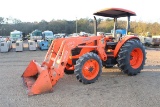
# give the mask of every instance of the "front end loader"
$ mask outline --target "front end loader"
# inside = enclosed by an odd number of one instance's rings
[[[130,16],[134,16],[137,15],[133,12],[125,9],[115,8],[106,8],[93,14],[106,17],[110,17],[114,18],[114,31],[113,36],[103,36],[105,35],[96,36],[97,28],[97,22],[95,16],[95,36],[83,37],[83,36],[64,38],[60,38],[53,40],[42,64],[38,64],[35,60],[32,60],[22,75],[24,82],[28,88],[28,95],[32,95],[39,94],[53,90],[52,87],[56,84],[59,79],[63,77],[65,73],[68,74],[75,74],[78,81],[84,84],[88,84],[93,83],[99,78],[102,72],[102,68],[103,66],[107,68],[112,67],[117,64],[117,65],[121,70],[124,73],[131,76],[136,75],[142,70],[144,65],[146,56],[145,54],[145,50],[143,46],[138,37],[131,35],[125,35],[127,36],[117,38],[115,32],[117,24],[117,18],[122,17],[128,17],[127,26],[127,33],[129,28]]]

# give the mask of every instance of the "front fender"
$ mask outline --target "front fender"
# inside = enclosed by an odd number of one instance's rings
[[[123,37],[117,44],[115,49],[114,52],[114,57],[117,57],[119,51],[123,44],[127,41],[131,39],[136,39],[140,40],[137,36],[131,35],[130,35]]]

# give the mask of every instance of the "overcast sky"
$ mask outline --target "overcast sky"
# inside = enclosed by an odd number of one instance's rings
[[[0,10],[0,17],[11,17],[19,19],[26,22],[40,21],[43,19],[47,21],[51,21],[53,19],[58,19],[75,20],[77,16],[77,18],[85,18],[87,17],[92,18],[94,12],[95,12],[104,8],[113,7],[123,8],[131,10],[137,13],[137,16],[132,17],[131,20],[135,20],[139,21],[140,20],[150,22],[160,22],[160,12],[157,10],[160,10],[160,4],[158,0],[1,0],[0,5],[1,3]]]

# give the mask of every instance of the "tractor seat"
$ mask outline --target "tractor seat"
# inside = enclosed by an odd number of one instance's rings
[[[105,49],[108,50],[109,49],[113,49],[114,50],[118,42],[107,42]]]

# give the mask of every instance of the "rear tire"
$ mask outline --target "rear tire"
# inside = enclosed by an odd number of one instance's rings
[[[128,40],[121,48],[118,54],[117,60],[118,64],[117,64],[118,66],[122,71],[123,72],[131,76],[136,75],[142,70],[145,63],[146,56],[145,49],[145,48],[140,41],[135,39],[130,39],[132,40]]]
[[[82,56],[76,61],[75,70],[76,78],[81,82],[85,84],[87,84],[94,83],[99,77],[102,72],[102,62],[98,55],[92,52],[88,52],[90,53],[87,53]]]

